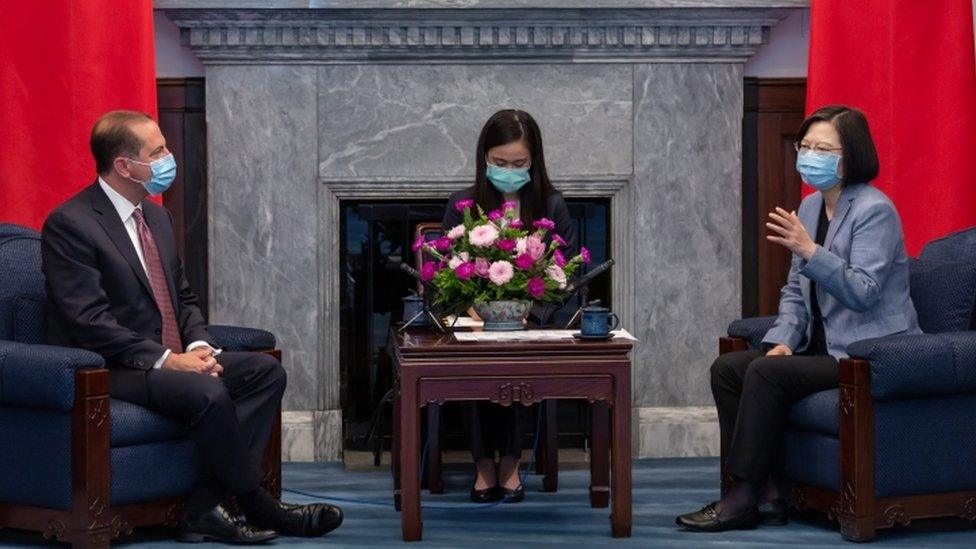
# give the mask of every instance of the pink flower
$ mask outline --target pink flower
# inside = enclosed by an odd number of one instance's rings
[[[435,276],[437,271],[437,267],[436,263],[432,261],[429,261],[424,263],[421,270],[421,279],[425,282],[430,282]]]
[[[509,226],[514,229],[520,229],[524,226],[523,225],[522,221],[519,219],[515,219],[510,222]]]
[[[472,199],[465,199],[467,200],[462,200],[455,203],[455,207],[456,211],[461,212],[473,206],[475,201]]]
[[[536,277],[529,279],[527,286],[527,290],[530,296],[534,298],[538,298],[542,296],[545,292],[545,285],[543,279]]]
[[[560,266],[554,265],[550,265],[546,270],[546,276],[552,280],[558,283],[560,289],[565,289],[567,284],[567,278],[564,271]]]
[[[561,268],[565,266],[567,262],[561,250],[556,249],[553,254],[553,259],[557,267]]]
[[[511,280],[514,275],[514,269],[511,263],[503,260],[492,263],[489,268],[489,278],[491,282],[498,286],[504,285]]]
[[[425,243],[425,239],[423,235],[420,235],[414,242],[412,246],[412,250],[415,252],[419,251],[423,246]]]
[[[475,259],[475,274],[482,278],[487,278],[489,275],[490,264],[488,260],[480,257]]]
[[[503,215],[502,211],[498,210],[494,210],[490,212],[489,212],[487,216],[490,221],[496,221],[502,218],[504,216]]]
[[[459,224],[451,229],[446,235],[448,239],[455,240],[465,235],[466,230],[463,224]]]
[[[535,235],[531,235],[526,238],[526,251],[532,256],[533,260],[538,261],[545,255],[546,247],[541,238]]]
[[[524,253],[517,256],[515,260],[515,265],[521,270],[527,270],[531,269],[535,262],[535,261],[529,253]]]
[[[534,224],[532,225],[537,228],[549,230],[553,230],[555,227],[555,223],[547,218],[542,218],[532,223]]]
[[[491,224],[486,224],[475,227],[471,230],[469,234],[470,243],[474,246],[483,248],[491,246],[497,240],[499,233],[498,228]]]
[[[435,248],[439,251],[443,252],[451,250],[452,243],[451,239],[446,236],[443,236],[438,238],[435,242]]]
[[[589,250],[585,247],[581,247],[580,254],[584,263],[589,264],[591,260],[591,258]]]
[[[516,241],[509,239],[502,239],[497,241],[496,246],[499,250],[506,252],[511,252],[516,246]]]
[[[469,262],[464,262],[457,266],[454,270],[455,274],[459,280],[467,280],[471,278],[475,273],[476,268],[474,264]]]
[[[507,201],[502,204],[501,209],[504,211],[512,210],[513,211],[517,209],[517,203],[514,201]]]
[[[567,245],[566,241],[558,234],[557,233],[553,233],[552,235],[552,239],[558,246],[562,247]]]

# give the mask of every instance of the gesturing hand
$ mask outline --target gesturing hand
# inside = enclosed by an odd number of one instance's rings
[[[767,351],[766,356],[792,356],[792,350],[787,346],[781,344],[774,347]]]
[[[766,222],[766,227],[777,234],[766,235],[767,240],[780,244],[807,260],[811,258],[816,249],[816,245],[797,216],[795,212],[788,212],[778,206],[775,212],[770,212],[769,216],[775,223]]]

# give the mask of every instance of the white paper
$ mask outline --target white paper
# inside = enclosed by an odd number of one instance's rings
[[[519,331],[487,331],[455,332],[454,336],[458,341],[465,342],[519,341],[527,342],[538,341],[546,341],[574,339],[573,334],[579,333],[578,330],[523,330]],[[623,339],[633,341],[638,341],[624,329],[612,331],[613,339]]]

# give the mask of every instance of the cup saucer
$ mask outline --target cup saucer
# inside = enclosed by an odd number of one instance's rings
[[[600,341],[612,339],[614,336],[614,334],[610,333],[602,335],[585,335],[579,332],[573,333],[573,337],[577,339],[585,340]]]

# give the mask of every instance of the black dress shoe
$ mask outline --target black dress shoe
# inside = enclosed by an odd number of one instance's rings
[[[343,513],[339,507],[322,503],[316,503],[303,505],[278,502],[277,504],[282,513],[277,525],[277,530],[281,535],[307,537],[318,537],[326,534],[339,527],[343,521]]]
[[[780,526],[788,524],[788,516],[786,503],[783,498],[777,498],[767,502],[761,503],[758,507],[758,511],[762,524],[773,526]]]
[[[183,542],[192,542],[215,541],[225,543],[244,544],[261,543],[277,538],[277,533],[273,530],[255,528],[237,517],[232,516],[223,506],[219,505],[194,520],[190,520],[184,515],[180,521],[178,539]]]
[[[472,487],[470,491],[470,500],[475,503],[483,504],[496,502],[502,499],[503,495],[501,490],[497,485],[486,489],[479,490]]]
[[[756,507],[751,507],[743,511],[728,517],[720,517],[722,506],[722,501],[710,503],[698,511],[678,516],[675,523],[692,530],[707,532],[718,532],[736,529],[747,529],[756,528],[758,521],[758,513]]]
[[[524,488],[521,484],[515,489],[503,489],[503,494],[502,503],[518,503],[523,501],[525,494]]]

